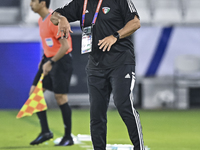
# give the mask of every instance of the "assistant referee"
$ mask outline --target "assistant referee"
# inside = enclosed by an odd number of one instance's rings
[[[86,69],[88,80],[88,88],[90,99],[90,117],[91,133],[94,150],[106,150],[107,119],[107,112],[111,91],[113,94],[114,102],[122,119],[127,127],[130,138],[134,146],[134,150],[144,150],[143,137],[139,116],[138,112],[133,108],[133,97],[132,93],[135,82],[135,61],[134,48],[131,39],[131,34],[140,28],[139,16],[131,0],[74,0],[65,6],[56,10],[51,17],[52,22],[59,27],[59,31],[68,34],[71,30],[69,22],[80,20],[81,27],[83,32],[82,39],[82,53],[89,52],[89,60]]]
[[[50,5],[50,0],[31,0],[30,5],[31,9],[36,13],[40,15],[40,17],[38,21],[41,40],[42,44],[42,48],[44,49],[44,55],[41,61],[39,69],[35,77],[32,85],[30,91],[30,95],[34,90],[39,80],[42,73],[44,74],[43,85],[43,90],[49,90],[53,92],[55,96],[56,101],[60,108],[63,121],[64,125],[64,135],[61,141],[55,146],[69,146],[74,144],[73,139],[71,135],[71,126],[72,122],[71,117],[71,109],[68,103],[68,98],[67,94],[69,90],[70,82],[71,77],[73,69],[72,62],[72,56],[70,52],[72,51],[72,40],[70,34],[66,40],[66,38],[62,39],[60,34],[57,35],[58,27],[53,24],[50,20],[51,15],[52,11],[48,9]],[[45,111],[37,112],[37,115],[39,119],[41,127],[41,133],[29,144],[33,145],[37,145],[46,141],[54,137],[52,132],[51,132],[48,124],[46,110]]]

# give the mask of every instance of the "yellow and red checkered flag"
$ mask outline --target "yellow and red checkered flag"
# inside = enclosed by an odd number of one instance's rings
[[[20,118],[26,116],[30,116],[34,113],[42,111],[47,109],[47,105],[44,98],[42,85],[42,81],[44,77],[43,74],[42,74],[38,83],[37,84],[37,85],[33,92],[25,103],[22,107],[18,114],[16,118]]]

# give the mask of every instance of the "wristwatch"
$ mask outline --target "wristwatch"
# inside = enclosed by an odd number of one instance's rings
[[[48,60],[50,61],[52,66],[55,64],[55,63],[56,62],[51,59]]]
[[[112,35],[116,38],[117,38],[117,41],[119,41],[119,38],[120,36],[118,32],[116,32]]]

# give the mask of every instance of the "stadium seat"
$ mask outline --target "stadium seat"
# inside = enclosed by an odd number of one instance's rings
[[[200,23],[200,0],[184,0],[185,10],[184,23],[195,24],[193,23],[197,24],[195,23]]]
[[[135,0],[133,1],[136,8],[139,14],[141,23],[147,24],[151,23],[152,18],[151,15],[151,6],[148,0]]]
[[[188,94],[189,88],[194,87],[200,87],[200,58],[199,56],[191,55],[180,55],[175,59],[174,66],[174,88],[176,99],[176,103],[178,108],[188,108],[189,106],[189,96]]]
[[[19,23],[21,15],[20,14],[20,9],[17,7],[0,7],[0,13],[1,15],[0,20],[0,24],[8,24]]]
[[[24,24],[33,25],[37,25],[39,17],[39,15],[33,12],[30,7],[30,1],[25,0],[21,0],[21,9],[22,7],[21,12],[23,14],[22,17],[22,21]]]
[[[179,24],[182,22],[182,10],[181,8],[180,1],[176,0],[151,0],[151,2],[153,5],[153,22],[156,24],[166,25]]]

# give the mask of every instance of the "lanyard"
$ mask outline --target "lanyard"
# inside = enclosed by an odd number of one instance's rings
[[[103,0],[99,0],[98,5],[96,9],[96,11],[93,19],[92,24],[95,24],[97,18],[100,8],[101,5]],[[82,17],[82,28],[84,26],[85,18],[86,9],[88,1],[89,0],[84,0],[83,12]]]

